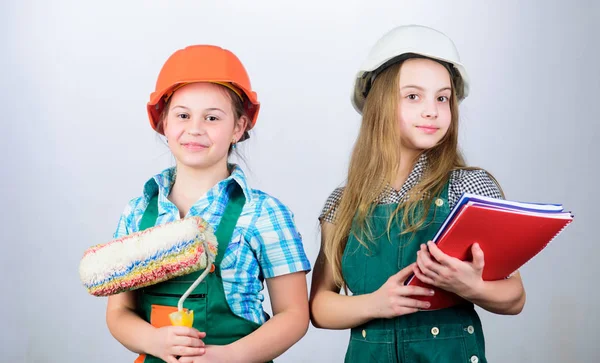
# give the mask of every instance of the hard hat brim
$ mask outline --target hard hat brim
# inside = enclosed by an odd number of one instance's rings
[[[152,93],[150,100],[147,104],[147,110],[151,126],[155,131],[160,132],[157,127],[161,116],[163,105],[161,105],[164,96],[180,84],[187,83],[209,83],[216,80],[198,79],[191,79],[187,80],[182,80],[161,90]],[[217,80],[220,82],[229,82],[237,88],[241,90],[247,98],[251,106],[246,108],[250,122],[249,130],[254,127],[256,123],[260,107],[260,103],[257,99],[257,96],[255,92],[248,90],[240,84],[230,80]]]
[[[408,53],[419,55],[434,60],[445,62],[452,65],[458,72],[463,81],[463,95],[462,100],[468,96],[470,81],[466,69],[462,63],[444,58],[435,56],[427,53],[417,51],[411,52],[407,51],[387,59],[384,59],[376,63],[366,63],[361,66],[361,70],[357,73],[354,79],[354,85],[352,89],[351,100],[354,109],[360,114],[362,114],[362,107],[364,106],[365,98],[362,94],[364,92],[356,92],[356,88],[359,87],[360,80],[377,70],[383,65],[395,59],[403,57]],[[409,57],[402,60],[411,59]]]

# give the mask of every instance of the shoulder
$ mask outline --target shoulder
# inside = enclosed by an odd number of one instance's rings
[[[134,214],[137,210],[146,208],[148,203],[147,202],[146,198],[142,195],[133,198],[128,201],[125,206],[123,213],[125,215],[130,215]]]
[[[259,225],[267,223],[289,225],[293,223],[294,214],[287,204],[277,197],[257,189],[251,189],[252,196],[251,211],[254,215],[255,225]]]
[[[345,189],[345,185],[341,187],[336,188],[331,192],[326,201],[326,205],[328,203],[335,204],[339,204]]]
[[[342,186],[334,189],[330,194],[326,200],[320,215],[318,219],[322,222],[325,221],[331,223],[333,223],[335,219],[335,214],[344,192],[345,188],[346,187]]]
[[[264,217],[265,214],[290,214],[292,213],[289,207],[281,200],[273,195],[262,190],[254,188],[249,184],[243,169],[236,165],[232,165],[233,170],[231,174],[231,177],[242,190],[246,198],[247,202],[244,209],[244,214],[253,214],[257,218]]]
[[[310,270],[310,263],[305,253],[301,235],[296,225],[292,211],[285,203],[278,198],[259,190],[252,189],[252,202],[250,203],[252,215],[252,222],[247,230],[248,244],[253,252],[254,257],[258,262],[265,278],[269,278],[295,272]]]
[[[296,251],[298,256],[304,254],[297,251],[302,250],[302,238],[296,224],[294,215],[291,209],[283,202],[278,198],[262,191],[253,189],[253,199],[249,210],[251,219],[247,231],[251,247],[256,251],[259,256],[268,256],[275,255],[280,256],[284,249],[290,252]]]
[[[141,194],[130,199],[126,204],[121,214],[121,216],[117,230],[114,234],[115,238],[138,231],[139,229],[139,222],[148,205],[149,200],[155,195],[159,193],[165,193],[170,185],[174,172],[174,168],[168,168],[155,175],[145,180],[142,189]]]
[[[126,204],[121,214],[117,228],[113,236],[115,238],[119,238],[125,235],[138,231],[139,227],[139,220],[147,207],[147,202],[145,196],[139,196],[129,200]]]
[[[503,199],[503,194],[502,190],[496,179],[488,172],[482,169],[459,169],[452,172],[450,179],[450,187],[455,194],[459,197],[464,193],[469,193],[494,198]]]
[[[345,186],[335,188],[330,194],[326,200],[324,206],[323,211],[324,213],[327,209],[328,210],[336,209],[340,202],[344,192],[345,188]]]

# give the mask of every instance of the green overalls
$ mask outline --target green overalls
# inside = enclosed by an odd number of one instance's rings
[[[226,345],[246,336],[258,329],[260,325],[238,316],[231,311],[226,299],[221,276],[220,264],[229,243],[245,202],[244,196],[241,188],[235,186],[230,194],[230,198],[215,234],[218,242],[218,252],[214,264],[215,268],[194,290],[184,302],[184,307],[194,311],[194,318],[193,327],[202,332],[206,332],[206,337],[202,340],[208,345]],[[162,327],[171,325],[167,314],[177,310],[178,300],[203,271],[203,270],[176,278],[139,290],[139,311],[142,318],[156,327]],[[153,196],[140,222],[140,231],[155,226],[158,215],[158,196]],[[160,359],[149,355],[140,355],[134,363],[145,363],[164,362]]]
[[[345,357],[345,362],[373,363],[378,362],[427,363],[486,363],[484,337],[480,320],[472,303],[465,303],[454,307],[432,311],[422,311],[389,319],[374,319],[351,330],[350,342]],[[412,234],[400,235],[400,223],[392,223],[388,239],[388,220],[398,204],[377,205],[366,221],[371,224],[373,240],[367,242],[368,250],[363,247],[351,232],[342,259],[342,272],[348,287],[354,295],[368,294],[377,290],[393,275],[406,266],[416,261],[416,254],[421,244],[431,240],[450,211],[448,204],[448,183],[443,190],[439,198],[435,199],[430,207],[426,223],[422,229]],[[404,210],[400,210],[398,219],[399,221]]]

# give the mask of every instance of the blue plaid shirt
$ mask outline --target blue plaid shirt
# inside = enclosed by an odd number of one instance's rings
[[[311,267],[305,253],[300,235],[296,228],[292,212],[277,199],[261,191],[249,188],[244,172],[238,166],[234,166],[230,177],[218,183],[191,207],[188,216],[201,216],[216,229],[224,212],[228,200],[227,187],[230,183],[237,183],[243,191],[246,201],[230,242],[224,255],[221,265],[223,285],[227,302],[234,314],[262,325],[265,321],[262,305],[265,296],[261,293],[264,279],[300,271],[309,271]],[[152,196],[158,194],[158,214],[157,225],[171,222],[180,218],[178,208],[167,199],[174,181],[175,168],[169,168],[147,181],[142,196],[132,199],[126,207],[119,221],[114,239],[138,231],[141,218]]]

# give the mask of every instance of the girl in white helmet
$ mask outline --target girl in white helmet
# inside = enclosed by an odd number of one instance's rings
[[[468,95],[469,81],[454,44],[447,36],[431,28],[412,25],[398,27],[387,33],[376,43],[355,79],[352,104],[362,116],[361,128],[351,157],[346,186],[335,190],[328,199],[321,215],[322,247],[314,268],[311,296],[311,319],[315,326],[328,329],[352,329],[345,362],[486,362],[484,337],[480,320],[474,308],[475,304],[488,311],[499,314],[519,314],[525,304],[525,294],[519,272],[502,281],[482,281],[484,254],[477,244],[472,245],[473,262],[465,262],[449,257],[429,242],[460,197],[465,192],[502,199],[503,194],[495,179],[484,170],[467,167],[458,148],[458,104]],[[430,304],[414,298],[434,293],[429,289],[404,285],[405,280],[413,273],[424,282],[454,293],[463,298],[462,303],[449,308],[426,311]],[[350,289],[352,296],[339,295],[341,287]]]

